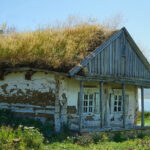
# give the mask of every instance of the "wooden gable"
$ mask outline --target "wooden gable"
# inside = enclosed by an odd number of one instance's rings
[[[98,48],[88,57],[77,66],[70,71],[70,75],[72,76],[76,74],[81,70],[82,70],[82,68],[86,75],[90,75],[88,76],[95,75],[103,76],[122,77],[136,78],[143,79],[150,79],[150,66],[148,62],[133,40],[126,29],[124,28],[123,28],[115,34],[111,38]]]

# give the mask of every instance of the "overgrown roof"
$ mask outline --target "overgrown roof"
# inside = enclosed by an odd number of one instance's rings
[[[29,67],[36,68],[45,69],[62,72],[67,72],[83,60],[92,52],[99,46],[106,41],[109,37],[113,35],[116,31],[104,26],[89,24],[83,24],[72,27],[67,27],[55,29],[49,28],[43,30],[39,30],[21,33],[15,33],[7,35],[0,35],[0,69],[16,67]]]

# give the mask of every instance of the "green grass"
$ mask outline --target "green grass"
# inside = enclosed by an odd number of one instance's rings
[[[134,149],[139,150],[146,150],[150,149],[150,143],[149,139],[136,139],[132,140],[126,140],[128,141],[118,143],[114,142],[100,142],[97,144],[90,144],[89,146],[85,146],[85,147],[77,145],[78,144],[73,144],[68,142],[56,143],[51,144],[47,146],[49,149],[58,150],[68,149],[68,150],[72,149],[73,150],[92,150],[90,149],[95,150],[136,150]]]
[[[101,139],[95,143],[94,141],[83,141],[87,144],[83,145],[82,146],[83,143],[81,141],[75,142],[76,140],[72,137],[67,137],[69,138],[62,140],[64,141],[57,142],[59,141],[55,140],[52,142],[44,141],[44,138],[42,134],[36,129],[30,128],[26,128],[18,127],[18,128],[14,130],[14,129],[10,127],[6,127],[2,126],[0,129],[0,149],[3,150],[20,150],[18,149],[24,150],[28,149],[43,150],[67,150],[65,149],[71,150],[69,149],[76,150],[92,150],[90,149],[97,150],[106,150],[104,149],[111,150],[132,150],[136,149],[137,150],[141,150],[150,149],[150,139],[149,137],[145,137],[142,139],[132,139],[126,140],[122,142],[118,142],[110,141],[106,140],[106,141],[101,140]],[[83,135],[82,140],[86,140],[87,138],[86,139]]]
[[[61,28],[57,27],[41,29],[35,31],[31,31],[19,33],[6,34],[0,36],[0,67],[4,68],[7,67],[14,67],[25,66],[39,68],[49,69],[59,71],[66,72],[83,60],[92,51],[99,46],[115,32],[117,31],[105,25],[96,24],[92,24],[88,22],[82,22],[72,26],[65,25]]]
[[[146,118],[144,118],[144,122],[145,126],[150,126],[150,117]],[[137,124],[140,125],[141,125],[141,118],[139,118]]]
[[[145,126],[150,126],[150,112],[144,112],[144,122]],[[139,112],[139,117],[138,118],[137,125],[141,125],[141,112]]]

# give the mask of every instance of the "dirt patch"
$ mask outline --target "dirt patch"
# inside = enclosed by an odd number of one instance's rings
[[[27,71],[25,75],[25,79],[27,80],[31,80],[32,75],[36,72],[32,71]]]
[[[114,117],[113,117],[109,120],[114,121]]]
[[[7,94],[7,90],[6,89],[8,85],[9,84],[4,84],[2,85],[1,86],[1,87],[4,93]]]
[[[90,116],[90,115],[86,117],[85,120],[88,121],[93,121],[94,120],[93,116]]]
[[[31,90],[27,90],[27,93],[25,93],[20,89],[18,89],[17,94],[12,94],[14,95],[7,96],[0,94],[0,102],[13,103],[19,103],[28,104],[35,105],[46,106],[48,105],[55,106],[55,95],[51,89],[49,92],[41,92],[36,90],[32,91]],[[6,87],[9,85],[5,84],[2,88],[6,95],[7,90],[6,92]]]
[[[67,106],[67,114],[76,114],[77,112],[76,106]]]

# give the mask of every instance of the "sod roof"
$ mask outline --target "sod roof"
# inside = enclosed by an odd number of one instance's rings
[[[67,72],[83,60],[98,47],[114,34],[116,31],[104,26],[89,24],[82,24],[73,27],[55,28],[49,28],[41,30],[20,33],[6,34],[8,35],[2,34],[0,36],[0,69],[8,68],[23,67],[30,67],[34,68],[45,69],[61,72]]]

